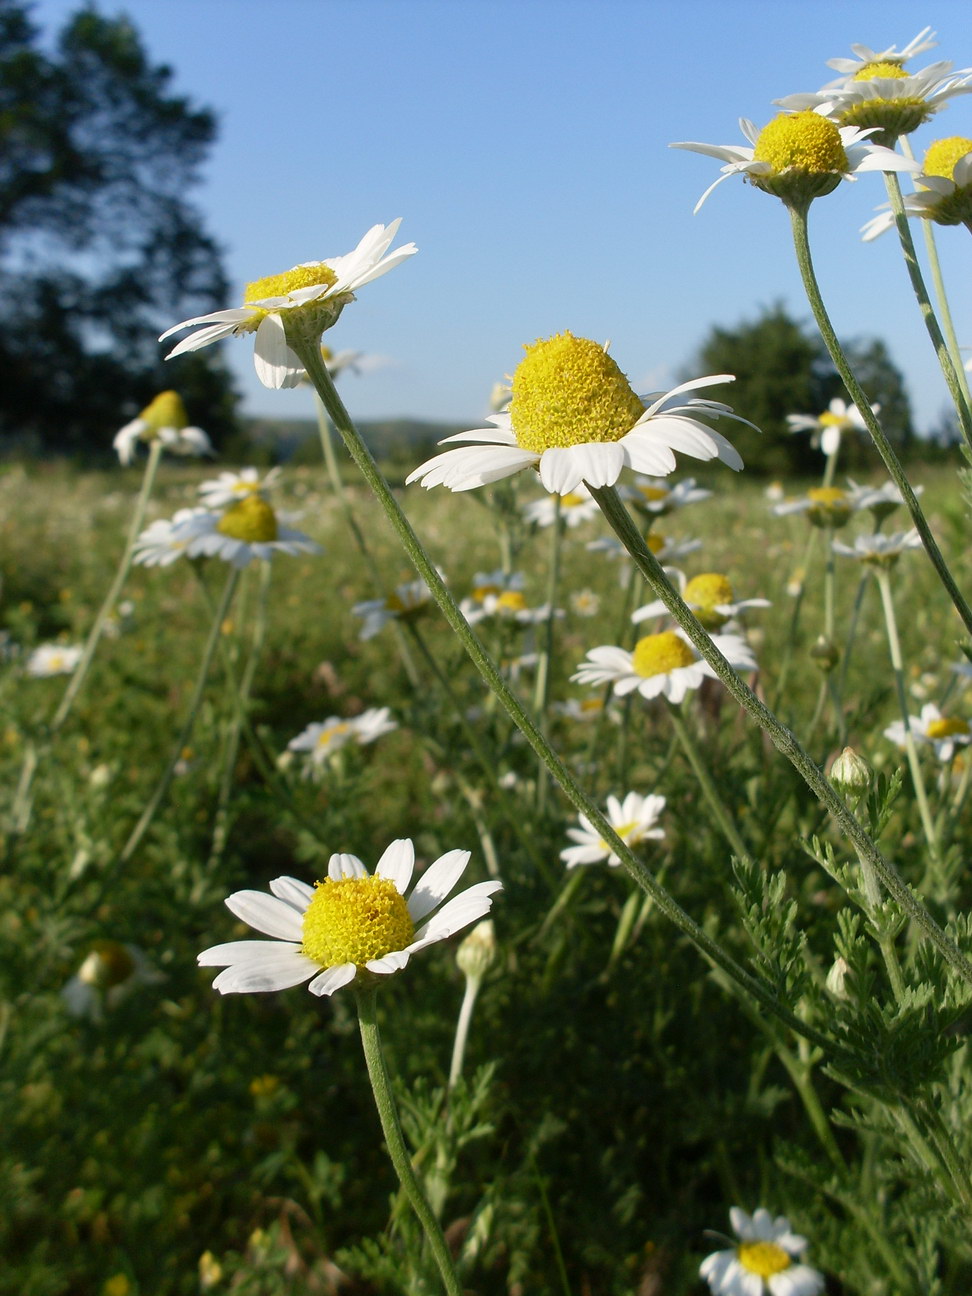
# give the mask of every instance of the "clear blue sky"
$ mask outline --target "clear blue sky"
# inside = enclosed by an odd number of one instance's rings
[[[350,250],[370,225],[403,216],[401,239],[418,243],[420,255],[363,290],[329,337],[332,344],[384,356],[388,364],[365,377],[344,379],[345,399],[360,419],[400,415],[462,422],[481,418],[492,384],[515,367],[523,344],[565,329],[604,341],[639,389],[656,389],[677,380],[712,323],[731,325],[777,300],[807,318],[783,204],[737,180],[724,184],[695,217],[693,204],[719,171],[717,161],[666,147],[672,140],[741,143],[737,119],[770,120],[773,99],[830,81],[826,58],[850,53],[851,42],[901,47],[928,23],[939,32],[939,48],[914,60],[915,69],[945,57],[961,69],[972,64],[972,23],[968,1],[812,0],[398,0],[133,0],[98,6],[106,13],[128,12],[154,59],[173,66],[176,90],[217,111],[221,132],[194,199],[222,246],[234,291],[253,278]],[[857,231],[885,196],[880,176],[866,176],[813,205],[810,222],[820,277],[835,325],[844,338],[879,333],[908,382],[920,428],[932,422],[947,399],[892,234],[863,246]],[[269,393],[254,378],[249,341],[224,341],[251,413],[296,417],[310,412],[307,392]],[[960,227],[938,231],[961,341],[972,344],[969,234]],[[957,98],[915,136],[916,149],[944,135],[972,135],[971,95]],[[78,6],[70,0],[38,0],[34,19],[48,31]]]

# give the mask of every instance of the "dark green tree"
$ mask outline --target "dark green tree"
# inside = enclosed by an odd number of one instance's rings
[[[787,414],[821,414],[834,397],[848,398],[817,331],[791,317],[780,302],[763,310],[755,320],[743,321],[732,328],[713,326],[692,363],[692,374],[733,373],[737,380],[725,389],[713,389],[705,394],[733,405],[734,410],[761,429],[759,434],[739,425],[725,427],[749,469],[773,475],[818,472],[822,461],[808,434],[791,434],[786,423]],[[864,339],[846,346],[853,367],[871,401],[882,404],[881,418],[889,437],[904,445],[912,434],[910,408],[903,378],[891,360],[881,339]],[[860,468],[878,462],[868,439],[845,437],[840,462],[844,468]]]
[[[185,196],[195,183],[216,131],[214,115],[171,91],[172,70],[151,63],[136,31],[126,17],[108,18],[87,7],[67,21],[51,54],[44,51],[24,0],[0,0],[0,291],[6,304],[0,339],[0,431],[4,443],[72,451],[104,449],[115,431],[163,388],[174,387],[183,395],[191,418],[217,440],[234,427],[235,394],[220,358],[206,351],[163,366],[157,335],[168,323],[227,304],[227,287],[219,250]]]

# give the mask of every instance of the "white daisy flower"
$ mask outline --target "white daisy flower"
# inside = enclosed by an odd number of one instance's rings
[[[376,741],[380,736],[398,729],[398,723],[391,717],[390,707],[369,709],[355,718],[343,719],[336,716],[328,717],[325,721],[312,723],[299,735],[288,743],[288,750],[308,753],[308,760],[304,771],[305,777],[313,777],[332,755],[349,743],[366,745]]]
[[[335,324],[344,307],[354,299],[354,291],[391,270],[418,250],[412,242],[388,252],[401,222],[399,218],[387,226],[374,225],[351,253],[317,262],[304,263],[282,274],[259,279],[246,287],[243,307],[219,311],[180,322],[161,335],[160,341],[185,328],[203,326],[175,346],[166,359],[199,349],[228,336],[255,333],[254,363],[259,380],[269,388],[293,387],[303,378],[304,369],[288,344],[288,326],[306,336],[314,332],[318,337]]]
[[[923,549],[921,538],[915,529],[904,532],[889,534],[876,533],[869,535],[860,535],[854,538],[853,547],[834,540],[831,547],[835,553],[853,558],[865,564],[884,567],[893,566],[904,552]]]
[[[392,620],[414,619],[428,608],[432,597],[427,584],[421,579],[398,585],[392,594],[383,599],[367,600],[354,605],[352,609],[353,614],[363,619],[359,637],[366,641],[377,634]]]
[[[888,481],[879,487],[865,486],[848,479],[847,492],[850,497],[854,511],[869,510],[878,524],[898,507],[904,504],[904,499],[897,485],[892,481]],[[916,496],[922,494],[924,486],[918,485],[913,488]]]
[[[280,468],[274,468],[262,476],[256,467],[248,467],[238,471],[222,471],[217,478],[204,481],[199,485],[198,490],[202,503],[208,509],[222,509],[255,494],[266,498],[271,488],[277,484],[280,476]]]
[[[834,190],[842,180],[854,180],[858,174],[873,171],[916,171],[915,163],[890,149],[873,143],[868,138],[869,132],[853,126],[838,127],[820,111],[803,111],[794,113],[781,113],[760,131],[751,120],[741,118],[739,124],[750,144],[720,146],[694,142],[674,142],[671,147],[696,151],[724,162],[721,176],[703,194],[693,211],[698,211],[716,187],[731,176],[740,175],[764,191],[801,206]]]
[[[179,455],[199,456],[215,454],[208,435],[201,429],[187,425],[186,411],[180,396],[175,391],[166,391],[156,396],[140,414],[118,431],[113,440],[113,446],[118,454],[120,463],[126,466],[133,462],[137,445],[158,439],[166,450]]]
[[[604,714],[613,721],[618,722],[620,718],[616,710],[605,706],[603,699],[598,696],[581,699],[570,699],[552,704],[553,711],[558,714],[578,722],[587,723],[599,720]]]
[[[706,1280],[715,1296],[806,1296],[818,1296],[824,1290],[825,1280],[822,1273],[798,1261],[807,1246],[806,1239],[794,1233],[785,1217],[772,1218],[764,1208],[757,1209],[751,1217],[737,1206],[729,1210],[732,1226],[740,1240],[735,1246],[709,1255],[700,1265],[699,1275]]]
[[[828,410],[819,415],[801,414],[787,415],[787,424],[792,433],[811,431],[813,446],[818,445],[825,456],[829,457],[837,453],[843,433],[853,431],[866,431],[866,425],[860,412],[855,404],[849,404],[840,398],[834,398],[829,405]],[[880,404],[871,404],[870,409],[876,415],[880,410]]]
[[[616,696],[623,696],[636,691],[647,700],[662,695],[674,704],[680,703],[688,691],[697,689],[705,678],[716,678],[713,668],[703,660],[681,630],[677,629],[649,635],[639,640],[631,652],[617,646],[605,645],[592,649],[571,678],[572,682],[593,686],[612,684]],[[711,635],[712,642],[736,671],[756,670],[756,663],[749,646],[742,637],[734,634]]]
[[[523,573],[498,570],[476,573],[471,594],[460,601],[460,609],[471,626],[486,618],[504,610],[511,613],[526,609],[526,600],[522,592],[525,582]]]
[[[951,762],[957,747],[967,745],[972,739],[972,730],[968,722],[958,717],[945,717],[934,703],[928,703],[923,706],[919,717],[908,715],[908,727],[915,740],[931,746],[937,759],[944,763]],[[884,736],[900,747],[904,747],[906,731],[903,721],[897,720],[884,730]]]
[[[856,507],[854,499],[848,492],[842,488],[831,486],[810,488],[804,496],[786,500],[773,506],[772,513],[778,517],[804,511],[812,525],[819,527],[837,528],[847,524]]]
[[[917,55],[936,47],[937,41],[933,38],[938,34],[926,25],[899,53],[894,45],[882,51],[878,52],[863,44],[852,44],[851,48],[855,56],[854,59],[838,57],[826,61],[828,66],[841,73],[843,77],[852,77],[869,64],[890,63],[901,65]]]
[[[319,554],[324,551],[321,546],[300,531],[281,525],[271,505],[259,493],[251,493],[219,513],[198,511],[181,525],[173,539],[186,541],[185,552],[187,557],[218,557],[241,570],[255,559],[270,560],[277,551],[295,556],[300,553]]]
[[[25,666],[27,674],[36,678],[43,678],[73,673],[79,662],[83,653],[83,645],[44,644],[37,647],[30,653]]]
[[[134,563],[146,566],[166,566],[185,556],[190,537],[186,530],[186,524],[209,511],[201,507],[180,509],[171,519],[159,519],[151,523],[138,537],[135,544],[133,556]]]
[[[458,434],[442,441],[480,443],[438,454],[410,474],[406,483],[420,481],[427,489],[440,484],[454,491],[464,491],[508,477],[527,467],[536,467],[545,490],[561,496],[576,491],[583,481],[590,487],[613,486],[625,466],[651,475],[666,475],[675,469],[675,450],[703,460],[718,458],[738,471],[743,461],[728,441],[698,420],[728,418],[746,422],[721,403],[684,395],[689,391],[734,379],[729,375],[710,376],[686,383],[646,402],[634,393],[620,369],[601,345],[566,332],[528,347],[513,377],[513,395],[508,412],[488,417],[492,426]]]
[[[163,975],[154,969],[142,951],[135,945],[109,940],[99,940],[94,942],[77,972],[62,988],[61,995],[70,1014],[75,1017],[99,1021],[103,1018],[105,1009],[113,1009],[139,985],[158,983],[165,979]]]
[[[637,475],[631,484],[620,489],[621,496],[643,514],[655,516],[662,516],[678,510],[686,505],[706,500],[712,497],[712,491],[696,487],[695,478],[688,478],[676,484],[667,483],[664,479]]]
[[[358,858],[349,854],[332,854],[326,878],[313,887],[288,876],[270,882],[271,895],[251,890],[234,893],[225,902],[235,916],[274,939],[237,941],[207,949],[198,956],[199,965],[224,967],[212,983],[221,993],[268,992],[309,982],[308,990],[317,995],[329,995],[362,974],[389,975],[404,969],[413,954],[482,918],[491,909],[491,896],[503,887],[499,881],[478,882],[443,904],[468,865],[469,851],[450,850],[426,869],[408,895],[414,867],[414,848],[410,839],[398,839],[385,850],[372,876]]]
[[[607,817],[612,827],[626,845],[634,847],[647,840],[656,840],[664,837],[664,830],[655,826],[666,802],[663,796],[643,796],[631,791],[621,802],[613,795],[607,798],[606,807]],[[612,867],[620,865],[620,859],[592,825],[586,815],[579,814],[579,826],[567,830],[568,837],[576,844],[561,851],[560,856],[568,869],[583,865],[605,862]]]
[[[673,562],[701,549],[702,541],[696,538],[686,538],[679,540],[651,530],[645,538],[645,544],[652,554],[662,563]],[[602,552],[613,558],[630,558],[628,551],[618,538],[611,536],[588,542],[586,548],[593,552]]]
[[[570,596],[570,605],[572,612],[576,615],[584,617],[592,617],[598,614],[601,604],[600,596],[589,588],[586,588],[572,592]]]
[[[522,511],[525,520],[542,528],[550,527],[558,520],[569,528],[573,528],[599,515],[600,509],[582,482],[575,490],[563,495],[551,494],[542,499],[525,504]]]
[[[906,216],[928,219],[943,225],[965,224],[972,231],[972,138],[956,136],[936,141],[927,150],[921,172],[914,177],[914,182],[920,191],[904,196],[903,203]],[[862,227],[863,241],[871,241],[894,225],[894,216],[890,210],[879,209],[883,213],[873,218]]]
[[[952,97],[972,91],[972,69],[953,72],[953,64],[948,61],[937,62],[914,74],[906,73],[897,60],[879,60],[865,64],[850,77],[843,77],[812,93],[799,93],[774,101],[785,110],[812,111],[825,115],[843,129],[854,127],[880,141],[875,147],[893,144],[900,135],[910,133],[929,120]],[[866,169],[916,171],[915,165],[897,167],[873,165]]]
[[[764,598],[736,600],[729,579],[720,573],[703,573],[688,580],[681,571],[676,570],[676,576],[682,597],[695,614],[700,623],[709,631],[721,629],[729,621],[749,609],[768,607],[772,604]],[[635,610],[631,619],[636,625],[645,620],[668,615],[667,609],[661,600],[655,600]]]

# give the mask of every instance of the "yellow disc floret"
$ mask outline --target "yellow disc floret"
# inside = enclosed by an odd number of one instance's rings
[[[882,60],[881,61],[866,63],[853,75],[852,80],[857,81],[866,81],[880,78],[901,79],[907,79],[909,75],[897,61]]]
[[[181,430],[187,426],[187,414],[182,400],[177,392],[169,390],[161,393],[154,398],[146,408],[141,411],[139,418],[149,425],[152,431],[156,433],[163,428]]]
[[[405,949],[414,939],[415,929],[404,898],[390,879],[375,876],[323,880],[318,884],[305,912],[303,920],[301,952],[325,968],[350,963],[360,967],[393,951]]]
[[[666,631],[646,636],[638,641],[632,653],[632,668],[637,674],[647,678],[660,674],[666,674],[695,663],[696,658],[691,648],[679,635],[672,631]]]
[[[326,263],[319,262],[299,265],[284,273],[261,278],[246,285],[244,296],[245,305],[271,298],[285,297],[296,290],[311,287],[331,287],[337,280],[337,274]]]
[[[706,629],[716,629],[725,624],[728,619],[728,615],[717,610],[720,606],[733,603],[733,591],[730,583],[724,575],[717,573],[703,573],[693,578],[687,583],[684,593],[684,599],[693,609],[698,620]]]
[[[849,164],[837,126],[826,118],[810,110],[790,114],[780,114],[761,131],[754,148],[754,159],[768,163],[777,174],[792,168],[811,174],[841,173],[847,172]]]
[[[521,612],[526,609],[526,599],[520,591],[506,590],[496,598],[496,605],[498,610],[509,613]]]
[[[922,170],[924,174],[942,177],[948,179],[954,179],[955,164],[963,157],[972,152],[972,138],[955,136],[936,141],[929,146],[925,156]]]
[[[514,373],[510,409],[511,424],[518,445],[523,449],[540,454],[553,447],[568,447],[590,442],[616,442],[627,434],[644,412],[644,406],[613,359],[601,345],[566,332],[525,347],[526,354]]]
[[[276,516],[270,504],[258,494],[251,494],[226,508],[215,530],[226,536],[249,543],[271,542],[277,539],[278,531]]]
[[[810,505],[807,516],[813,525],[834,528],[844,525],[849,519],[853,510],[850,498],[842,488],[834,487],[820,487],[810,489],[807,494]]]
[[[325,748],[334,740],[342,737],[348,733],[351,729],[351,725],[347,722],[339,722],[330,726],[323,727],[316,741],[317,748]]]
[[[828,410],[820,415],[818,418],[819,425],[824,428],[838,428],[842,430],[848,430],[854,427],[853,420],[846,414],[839,414]]]
[[[957,735],[969,735],[970,729],[968,722],[956,717],[943,717],[932,721],[928,724],[926,732],[929,739],[941,739]]]
[[[781,1247],[775,1243],[766,1241],[742,1242],[736,1249],[737,1257],[741,1266],[748,1272],[765,1279],[769,1278],[790,1268],[792,1264],[792,1257]]]
[[[645,500],[650,503],[658,503],[667,499],[670,494],[669,488],[647,485],[638,485],[637,489]]]
[[[658,556],[665,548],[668,542],[668,538],[659,533],[650,532],[645,539],[646,546],[653,555]]]

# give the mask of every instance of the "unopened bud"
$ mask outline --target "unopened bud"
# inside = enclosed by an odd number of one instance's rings
[[[838,647],[825,636],[820,635],[810,650],[810,657],[824,673],[829,674],[838,663],[840,655]]]
[[[841,794],[845,797],[855,796],[859,798],[870,789],[874,771],[867,761],[850,747],[846,747],[835,759],[830,771],[830,780]]]
[[[837,956],[826,978],[826,989],[836,998],[843,1000],[848,999],[848,993],[845,984],[846,979],[850,973],[850,968],[843,956]]]
[[[480,982],[496,957],[497,946],[493,921],[486,919],[477,924],[460,944],[456,953],[456,963],[467,979]]]

